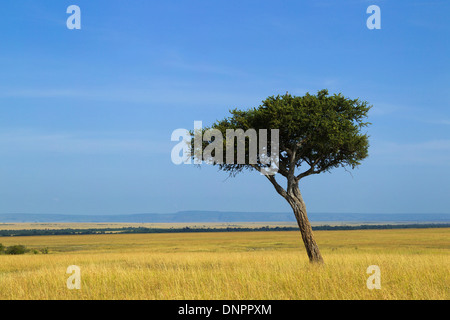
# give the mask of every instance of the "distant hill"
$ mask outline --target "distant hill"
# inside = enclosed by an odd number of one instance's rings
[[[217,223],[240,222],[285,222],[296,221],[292,213],[286,212],[282,213],[272,212],[231,212],[209,211],[182,211],[171,214],[158,214],[154,213],[121,215],[70,215],[48,214],[0,214],[0,223],[15,223],[26,222],[30,223],[34,222],[39,223],[73,222],[78,223],[188,223],[213,222]],[[310,222],[350,222],[367,223],[386,222],[393,223],[397,222],[402,223],[419,223],[423,222],[444,223],[450,222],[450,214],[368,214],[346,213],[309,213]]]

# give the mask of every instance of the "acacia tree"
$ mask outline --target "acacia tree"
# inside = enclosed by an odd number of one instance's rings
[[[268,97],[259,107],[246,110],[230,109],[231,117],[215,122],[211,127],[202,129],[204,132],[215,129],[224,136],[223,144],[228,145],[232,144],[236,152],[237,145],[235,141],[227,141],[226,130],[249,129],[278,129],[279,135],[278,163],[277,174],[273,175],[264,174],[277,191],[290,205],[296,218],[310,262],[323,263],[323,259],[315,240],[307,214],[306,206],[299,188],[299,182],[306,177],[329,171],[334,168],[341,167],[354,169],[362,160],[368,156],[368,135],[361,130],[371,123],[365,121],[370,107],[367,102],[356,99],[345,98],[342,94],[329,95],[327,90],[321,90],[315,95],[293,96],[289,94]],[[236,162],[228,163],[217,154],[211,153],[215,160],[210,163],[233,176],[245,170],[255,170],[263,173],[262,169],[268,165],[258,155],[256,163],[249,163],[249,149],[246,143],[245,150],[245,162],[240,164]],[[204,137],[200,149],[204,150],[215,142],[212,136]],[[191,142],[191,155],[196,154],[197,150]],[[276,179],[283,176],[287,181],[284,185]],[[265,153],[270,156],[272,146],[268,146]],[[202,156],[202,160],[209,161],[206,157]]]

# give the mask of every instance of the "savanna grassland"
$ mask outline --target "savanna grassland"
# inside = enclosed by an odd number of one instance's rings
[[[347,231],[316,231],[315,235],[325,260],[325,266],[309,265],[298,231],[269,232],[194,233],[160,234],[123,234],[17,237],[2,237],[0,241],[4,246],[21,244],[31,249],[49,247],[49,254],[0,255],[0,299],[450,299],[450,228],[434,229],[361,230]],[[80,290],[69,290],[66,286],[67,277],[66,270],[69,265],[78,265],[81,269],[82,286]],[[365,272],[370,265],[379,265],[381,272],[381,290],[369,290],[365,284],[369,275]]]

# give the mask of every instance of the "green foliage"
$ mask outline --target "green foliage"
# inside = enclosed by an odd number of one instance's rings
[[[25,246],[21,245],[15,245],[8,247],[5,251],[6,254],[13,255],[17,255],[24,254],[29,251]]]
[[[345,98],[342,94],[329,95],[327,90],[321,90],[315,95],[293,96],[289,94],[268,97],[259,107],[243,111],[238,109],[230,110],[232,116],[216,122],[209,128],[203,129],[217,129],[222,133],[225,145],[230,142],[226,142],[226,129],[256,129],[279,129],[280,155],[280,164],[279,173],[287,177],[290,170],[306,165],[308,170],[297,178],[328,171],[339,166],[355,168],[368,156],[368,135],[362,132],[363,128],[369,125],[365,120],[370,107],[367,102],[356,99]],[[245,169],[253,170],[258,168],[249,164],[226,164],[223,160],[221,164],[216,164],[222,170],[234,175]],[[203,142],[203,149],[212,141]],[[246,161],[248,161],[248,147],[246,153]],[[258,160],[258,167],[262,164]],[[270,156],[270,144],[268,148]],[[196,151],[191,149],[192,154]]]
[[[27,248],[23,245],[15,245],[7,247],[0,243],[0,256],[1,254],[14,255],[19,255],[24,254],[28,252],[30,252],[34,254],[38,254],[40,253],[44,254],[48,254],[50,250],[46,247],[47,248],[35,249],[29,249]],[[24,231],[24,230],[19,230],[19,234],[22,231]],[[13,236],[13,234],[9,234],[8,236]],[[26,234],[26,230],[24,235],[28,235],[30,234]],[[4,236],[5,235],[0,235],[0,236]]]

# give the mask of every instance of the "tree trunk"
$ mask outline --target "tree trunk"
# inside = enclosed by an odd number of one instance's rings
[[[301,234],[309,259],[310,263],[318,263],[322,264],[324,262],[319,250],[318,246],[314,238],[311,225],[308,219],[306,210],[306,206],[304,202],[297,183],[293,183],[288,189],[286,199],[292,208],[298,224]]]

